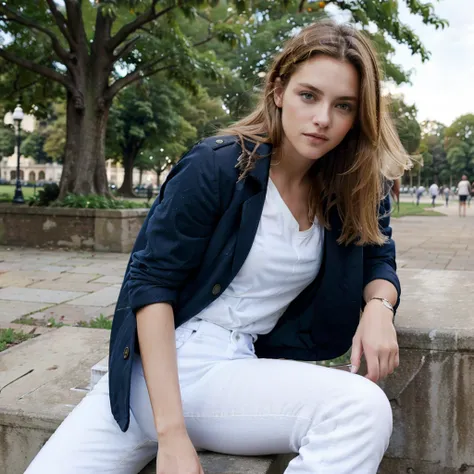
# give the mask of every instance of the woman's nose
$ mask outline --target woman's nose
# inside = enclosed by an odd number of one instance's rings
[[[313,123],[321,128],[327,128],[330,124],[330,109],[328,105],[320,104],[319,103],[314,112],[313,119]]]

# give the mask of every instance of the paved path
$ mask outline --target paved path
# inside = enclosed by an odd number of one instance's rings
[[[10,326],[13,320],[32,318],[44,323],[53,317],[55,321],[73,325],[83,321],[88,321],[101,315],[108,317],[112,316],[120,285],[129,256],[124,254],[80,252],[57,250],[44,250],[0,247],[0,326]],[[413,269],[452,271],[450,275],[453,279],[457,271],[474,271],[474,206],[468,210],[468,218],[457,217],[457,201],[447,209],[448,216],[438,217],[408,217],[393,219],[394,237],[397,244],[400,273],[409,275]],[[436,279],[440,279],[439,273],[435,271]],[[410,200],[406,195],[403,200]],[[442,212],[446,209],[436,208]]]

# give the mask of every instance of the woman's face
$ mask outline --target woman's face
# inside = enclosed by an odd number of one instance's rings
[[[318,55],[306,61],[293,73],[285,89],[281,86],[281,81],[277,80],[274,100],[277,107],[281,108],[282,114],[282,123],[284,135],[282,147],[285,151],[305,159],[317,160],[336,147],[344,138],[353,125],[357,116],[359,93],[359,75],[353,65],[324,55]]]

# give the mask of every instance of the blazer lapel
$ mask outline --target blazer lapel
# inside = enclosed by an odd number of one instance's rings
[[[269,170],[271,158],[271,146],[267,144],[261,144],[258,150],[260,157],[256,162],[254,169],[249,172],[247,177],[236,185],[238,190],[250,196],[243,199],[240,224],[237,234],[237,238],[232,266],[232,278],[239,272],[249,253],[251,248],[257,231],[265,201],[269,175]]]

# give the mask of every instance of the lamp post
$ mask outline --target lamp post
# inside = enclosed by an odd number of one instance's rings
[[[16,204],[24,204],[24,199],[21,186],[20,175],[20,157],[21,135],[21,123],[24,117],[23,109],[18,104],[13,113],[13,119],[16,125],[17,149],[17,162],[16,183],[16,187],[14,197],[12,202]]]

